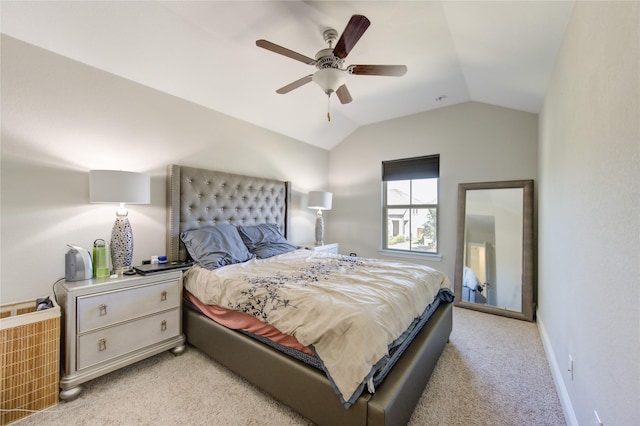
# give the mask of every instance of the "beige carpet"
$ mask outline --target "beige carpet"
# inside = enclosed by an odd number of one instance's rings
[[[536,324],[455,308],[453,334],[413,414],[409,425],[566,425]],[[182,356],[176,357],[166,352],[87,383],[83,392],[75,401],[59,404],[44,412],[37,413],[15,423],[20,426],[39,425],[305,425],[309,422],[191,347]]]

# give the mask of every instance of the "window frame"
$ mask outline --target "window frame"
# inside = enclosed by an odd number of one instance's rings
[[[439,159],[439,154],[434,155],[396,160],[382,162],[382,232],[381,251],[390,252],[401,254],[424,256],[434,256],[439,257],[440,253],[440,241],[439,234],[440,222],[439,218],[440,192]],[[436,225],[435,223],[436,243],[436,251],[411,250],[411,229],[410,236],[409,249],[402,249],[389,247],[388,243],[389,219],[389,211],[394,209],[403,209],[407,210],[411,213],[414,209],[435,209]],[[436,187],[437,199],[437,204],[413,204],[413,180],[430,179],[437,179]],[[387,197],[387,187],[388,181],[397,180],[410,181],[409,204],[397,204],[389,205]],[[403,165],[407,165],[407,169],[403,169]],[[425,170],[419,170],[422,166]]]

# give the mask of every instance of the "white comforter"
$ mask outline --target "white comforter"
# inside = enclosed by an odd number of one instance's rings
[[[376,363],[388,353],[388,346],[403,333],[416,317],[420,316],[442,288],[450,288],[449,281],[443,273],[426,266],[402,262],[358,258],[304,250],[299,250],[270,258],[229,265],[212,271],[197,266],[189,270],[185,277],[185,288],[204,303],[217,305],[250,314],[272,325],[285,334],[293,335],[303,344],[312,348],[323,362],[327,373],[333,381],[344,404],[354,398]]]

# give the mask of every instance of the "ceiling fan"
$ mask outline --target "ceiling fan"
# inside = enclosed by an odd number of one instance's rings
[[[334,91],[343,105],[349,103],[353,100],[346,85],[346,74],[363,75],[392,76],[403,76],[407,70],[406,65],[351,65],[344,67],[345,59],[370,25],[370,21],[364,15],[353,15],[350,19],[340,38],[336,30],[331,28],[327,29],[323,32],[323,37],[330,47],[318,51],[313,59],[263,39],[255,41],[257,46],[316,67],[315,73],[305,76],[276,90],[277,94],[285,94],[312,81],[319,85],[329,98]],[[330,122],[330,113],[326,114]]]

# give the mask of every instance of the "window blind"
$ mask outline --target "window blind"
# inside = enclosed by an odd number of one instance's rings
[[[439,178],[439,154],[434,155],[387,161],[382,161],[382,181],[407,180],[416,179]]]

